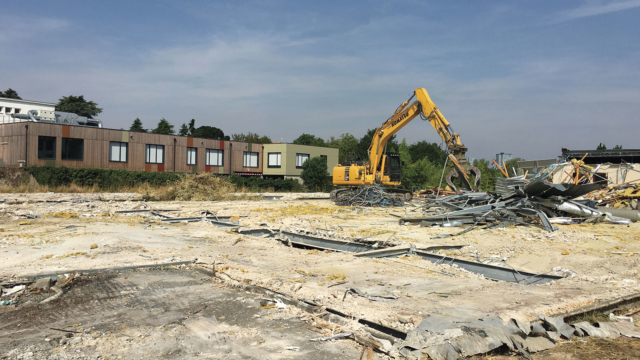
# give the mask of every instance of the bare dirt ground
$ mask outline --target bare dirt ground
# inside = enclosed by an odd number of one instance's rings
[[[437,245],[465,245],[461,250],[446,253],[464,259],[509,265],[518,270],[567,276],[561,280],[544,285],[530,285],[493,281],[449,265],[437,265],[415,256],[392,259],[357,258],[350,254],[288,247],[277,240],[238,234],[204,222],[169,224],[160,222],[161,217],[148,213],[116,214],[118,210],[136,209],[142,205],[135,194],[1,194],[0,223],[0,276],[8,280],[30,275],[61,273],[82,269],[100,269],[196,260],[198,266],[210,268],[212,264],[239,282],[262,286],[300,300],[306,300],[336,309],[346,314],[406,332],[431,313],[447,313],[459,308],[495,313],[504,318],[533,319],[533,313],[550,315],[639,292],[638,260],[640,255],[640,224],[623,225],[561,225],[558,231],[551,233],[532,227],[514,227],[488,231],[477,229],[460,236],[433,240],[434,235],[459,232],[460,228],[424,228],[413,225],[400,225],[397,218],[389,214],[412,215],[411,209],[361,209],[333,206],[329,200],[294,200],[317,194],[288,194],[277,200],[216,202],[147,202],[152,209],[177,209],[163,214],[173,217],[194,217],[207,210],[220,216],[238,216],[241,226],[279,228],[329,233],[340,238],[362,237],[424,246]],[[289,343],[279,342],[272,349],[266,345],[245,347],[261,338],[267,343],[264,326],[258,333],[249,332],[246,341],[240,338],[227,348],[238,358],[358,358],[360,351],[347,341],[324,342],[316,346],[326,354],[309,357],[308,339],[320,334],[296,334]],[[231,295],[232,291],[200,282],[196,275],[178,274],[166,278],[163,272],[152,275],[159,281],[190,284],[175,287],[177,293],[160,297],[189,295],[189,299],[203,295],[202,301],[183,301],[166,321],[183,316],[201,304],[232,296],[255,302],[255,296]],[[27,321],[29,311],[19,304],[2,307],[4,321],[0,321],[0,348],[24,350],[29,341],[16,340],[17,323],[29,323],[30,329],[50,326]],[[130,336],[149,333],[149,339],[164,343],[162,325],[153,313],[142,316],[147,305],[145,294],[127,294],[131,301],[142,300],[129,312],[140,318]],[[96,313],[113,311],[97,301],[95,310],[84,301],[82,317],[102,334],[112,327],[114,318],[95,317]],[[177,336],[184,344],[173,348],[185,357],[201,352],[219,359],[222,350],[209,352],[206,341],[195,342],[193,350],[185,345],[193,335],[182,328]],[[106,354],[109,347],[93,337],[93,330],[78,345],[82,354]],[[132,358],[167,356],[169,348],[153,347],[133,353],[133,346],[119,355]],[[371,294],[386,290],[399,298],[374,300],[344,294],[351,287]],[[110,280],[125,288],[147,289],[141,286],[152,273],[123,280],[121,274]],[[58,308],[68,315],[69,305],[62,302],[74,297],[71,291],[48,305],[54,314]],[[213,322],[198,327],[234,326],[248,332],[247,321],[230,324]],[[202,311],[197,318],[206,321],[219,320],[220,313]],[[87,280],[77,297],[90,296],[93,281]],[[300,346],[301,352],[271,353],[285,346]],[[51,335],[31,330],[34,345]],[[54,319],[69,325],[79,322],[63,315]],[[115,333],[115,344],[122,343],[123,337]],[[229,307],[226,312],[239,312],[240,308]],[[35,220],[24,216],[35,215]]]

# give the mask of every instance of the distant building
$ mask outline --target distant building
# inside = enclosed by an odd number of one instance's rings
[[[54,121],[54,113],[56,104],[43,102],[26,100],[3,98],[0,97],[0,124],[11,123],[16,122],[29,121],[29,111],[35,110],[39,116],[45,120]]]
[[[263,146],[264,159],[263,173],[264,177],[281,178],[291,178],[299,180],[302,169],[302,164],[307,160],[314,157],[324,157],[327,161],[327,166],[329,173],[339,160],[339,150],[335,148],[321,147],[282,143],[265,144]]]
[[[505,162],[513,158],[512,154],[511,153],[507,153],[501,152],[502,153],[496,154],[496,162],[498,162],[498,164],[502,164],[503,159]]]

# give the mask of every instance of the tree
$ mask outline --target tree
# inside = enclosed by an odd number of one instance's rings
[[[622,146],[621,145],[617,145],[612,149],[617,150],[621,150],[622,148]]]
[[[607,148],[605,144],[604,143],[600,143],[597,147],[596,150],[606,150]]]
[[[170,124],[166,119],[162,118],[161,118],[156,128],[151,131],[151,133],[158,134],[162,134],[171,135],[175,133],[174,129],[174,125]]]
[[[473,161],[473,166],[477,167],[481,173],[481,180],[478,186],[481,191],[494,191],[498,176],[499,177],[505,177],[497,168],[491,166],[491,164],[488,160],[482,159],[477,159]],[[475,178],[470,181],[474,182]]]
[[[193,136],[194,131],[196,130],[195,125],[195,119],[191,119],[187,126],[184,122],[181,126],[178,134],[181,136]]]
[[[71,96],[63,96],[59,101],[55,108],[56,111],[67,112],[72,113],[92,119],[100,113],[102,112],[102,108],[98,108],[96,103],[92,101],[85,100],[83,95],[77,96],[69,95]]]
[[[315,191],[323,191],[329,189],[332,185],[330,177],[328,173],[327,162],[326,158],[318,156],[309,159],[305,161],[302,167],[302,171],[300,176],[303,181],[305,186],[310,190]]]
[[[249,132],[250,133],[244,134],[236,134],[230,135],[234,142],[235,141],[251,143],[269,144],[273,143],[269,136],[259,136],[258,134]]]
[[[314,135],[304,133],[301,135],[293,141],[294,144],[303,145],[317,146],[326,147],[326,145],[323,139]]]
[[[138,118],[136,118],[129,129],[129,131],[134,132],[142,132],[146,133],[148,130],[143,128],[141,120]]]
[[[328,147],[339,148],[339,163],[349,160],[353,160],[356,150],[358,143],[358,139],[348,133],[343,134],[337,139],[332,136],[326,144]]]
[[[447,152],[441,149],[439,145],[435,143],[430,143],[426,141],[419,141],[409,146],[409,151],[411,155],[412,161],[416,162],[417,161],[426,157],[428,158],[431,163],[437,164],[444,165],[445,161],[447,157]]]
[[[208,126],[201,126],[194,130],[191,136],[195,137],[211,139],[230,140],[229,136],[225,136],[223,131],[219,128]]]
[[[0,97],[3,98],[17,99],[21,100],[22,99],[15,90],[14,90],[10,88],[3,92],[0,91]]]
[[[181,136],[188,136],[189,134],[189,130],[188,126],[184,123],[183,123],[180,128],[179,132],[177,133]]]

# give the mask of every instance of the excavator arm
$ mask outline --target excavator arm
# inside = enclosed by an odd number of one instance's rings
[[[480,180],[480,170],[470,165],[465,155],[467,149],[461,142],[458,134],[454,132],[449,123],[433,102],[424,88],[415,89],[413,96],[399,106],[392,116],[387,119],[377,130],[372,140],[369,151],[368,173],[373,174],[378,181],[382,174],[378,172],[379,165],[383,158],[385,147],[391,137],[417,116],[430,123],[446,144],[455,170],[447,174],[447,182],[451,187],[455,188],[451,178],[460,177],[465,188],[469,190],[475,190]],[[469,178],[471,174],[475,175],[475,181],[472,186]],[[416,100],[410,104],[415,96]]]

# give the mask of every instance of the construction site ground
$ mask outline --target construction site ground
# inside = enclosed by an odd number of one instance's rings
[[[529,226],[487,230],[476,229],[460,236],[432,239],[435,235],[460,232],[461,228],[427,228],[414,225],[400,225],[396,215],[420,215],[415,208],[358,208],[334,206],[323,194],[276,194],[275,200],[243,200],[224,202],[144,202],[152,209],[178,209],[163,214],[173,217],[200,217],[202,211],[237,217],[242,227],[303,230],[311,234],[325,232],[344,239],[368,237],[383,243],[390,241],[423,247],[435,245],[465,245],[461,250],[447,251],[448,255],[468,260],[501,262],[520,271],[567,276],[561,280],[542,285],[493,281],[450,265],[436,265],[417,256],[377,259],[356,257],[352,254],[290,247],[278,240],[239,234],[207,222],[165,223],[149,212],[119,214],[115,211],[141,208],[138,194],[46,194],[3,194],[0,198],[3,202],[0,229],[0,275],[8,281],[29,276],[69,273],[79,270],[107,269],[80,276],[60,299],[38,306],[36,300],[0,307],[0,356],[12,358],[68,358],[99,355],[103,358],[255,358],[354,359],[360,357],[362,346],[348,340],[309,342],[313,338],[355,330],[362,324],[345,322],[338,330],[311,331],[303,311],[292,306],[282,309],[261,304],[261,296],[228,285],[232,282],[257,286],[334,309],[346,314],[407,333],[429,314],[453,312],[462,308],[530,321],[538,314],[553,315],[639,292],[640,224],[622,225],[601,224],[561,225],[555,233]],[[353,288],[371,294],[387,291],[398,298],[372,300],[344,292]],[[108,269],[190,261],[184,265],[114,272]],[[215,270],[230,282],[207,276],[197,269]],[[81,331],[68,341],[66,333],[52,328]],[[556,358],[547,353],[535,356],[545,359]],[[637,344],[630,348],[637,354]]]

